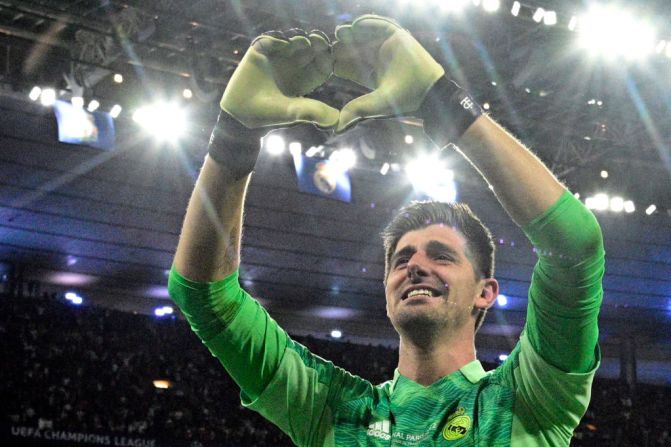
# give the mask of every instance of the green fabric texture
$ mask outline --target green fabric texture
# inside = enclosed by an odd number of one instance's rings
[[[263,391],[277,369],[286,347],[288,336],[256,301],[238,285],[238,271],[220,281],[209,283],[197,283],[189,280],[180,275],[173,266],[169,276],[169,293],[187,319],[193,330],[201,339],[210,351],[220,362],[249,399],[254,399]]]
[[[537,352],[552,365],[567,372],[586,372],[594,367],[598,336],[598,316],[603,297],[602,281],[605,267],[603,241],[601,231],[594,215],[567,191],[547,212],[522,228],[536,249],[539,259],[534,269],[529,294],[526,329],[529,340]]]

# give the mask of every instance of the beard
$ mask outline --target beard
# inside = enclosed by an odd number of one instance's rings
[[[469,322],[471,313],[468,309],[461,309],[457,308],[447,309],[442,306],[438,309],[403,309],[395,315],[391,322],[395,329],[401,336],[410,340],[415,344],[419,346],[429,346],[435,342],[443,338],[444,335],[456,331]]]

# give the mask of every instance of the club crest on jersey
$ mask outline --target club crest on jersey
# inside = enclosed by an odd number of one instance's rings
[[[457,440],[463,438],[471,427],[471,420],[470,416],[466,415],[464,407],[459,407],[454,413],[449,416],[446,424],[442,432],[444,438],[449,441]]]

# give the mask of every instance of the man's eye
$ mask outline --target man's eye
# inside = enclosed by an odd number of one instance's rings
[[[407,263],[408,262],[408,258],[404,257],[402,258],[397,258],[394,264],[395,267],[398,267],[403,265]]]
[[[437,255],[435,259],[439,261],[448,261],[448,262],[453,260],[451,256],[445,255]]]

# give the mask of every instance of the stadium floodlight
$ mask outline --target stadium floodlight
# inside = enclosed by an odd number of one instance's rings
[[[350,148],[343,148],[332,152],[329,158],[330,162],[334,164],[338,168],[342,171],[346,171],[350,169],[355,166],[357,158],[355,152]]]
[[[636,210],[634,202],[630,200],[626,200],[623,205],[625,213],[632,213]]]
[[[576,16],[572,16],[570,20],[568,25],[568,29],[571,31],[575,31],[577,27],[578,23],[578,19]]]
[[[264,138],[264,144],[268,153],[275,156],[281,155],[284,152],[286,145],[284,138],[280,135],[275,133],[273,133]]]
[[[488,12],[494,12],[498,10],[500,6],[500,0],[483,0],[482,3],[483,9]]]
[[[122,110],[122,107],[118,104],[116,104],[111,108],[109,113],[112,118],[117,118],[120,114]]]
[[[611,211],[616,212],[622,212],[624,209],[624,200],[622,197],[616,196],[611,198],[610,199],[609,203],[610,209]]]
[[[83,302],[83,298],[76,293],[71,291],[64,293],[64,295],[65,299],[74,305],[81,305]]]
[[[168,389],[172,387],[172,383],[168,380],[162,379],[157,379],[152,382],[155,388],[160,389]]]
[[[147,132],[159,141],[166,142],[173,142],[178,140],[186,130],[187,124],[187,116],[183,109],[176,103],[157,103],[141,107],[133,113],[133,120],[137,123]]]
[[[557,15],[555,11],[546,11],[543,18],[543,23],[547,26],[552,26],[556,24],[557,22]]]
[[[607,210],[609,206],[609,199],[608,194],[600,193],[593,196],[587,197],[585,201],[587,208],[596,210],[601,211]]]
[[[613,59],[619,56],[623,56],[628,59],[635,59],[645,57],[653,52],[656,44],[655,33],[651,26],[641,21],[636,19],[634,15],[625,10],[612,5],[601,5],[595,4],[580,19],[580,25],[578,29],[578,45],[594,54]]]
[[[84,98],[80,96],[74,96],[72,97],[71,98],[71,103],[74,107],[78,108],[82,108],[84,104]]]
[[[29,94],[29,98],[33,101],[35,101],[40,98],[40,97],[42,90],[39,86],[34,86],[31,90]]]
[[[88,106],[87,109],[89,112],[93,112],[99,108],[100,104],[97,100],[94,99],[90,101]]]
[[[442,11],[450,13],[458,13],[463,11],[466,6],[470,3],[470,0],[452,0],[450,1],[444,1],[440,2],[440,7]]]
[[[511,10],[511,14],[514,16],[518,16],[521,8],[521,5],[519,1],[514,1]]]
[[[174,309],[170,306],[161,306],[163,307],[158,307],[154,309],[154,315],[158,317],[162,317],[173,314],[174,313]]]
[[[387,174],[390,168],[390,164],[387,162],[385,162],[382,166],[380,170],[380,174],[384,175],[383,176]]]
[[[51,106],[55,104],[56,98],[56,91],[52,88],[46,88],[41,91],[40,98],[40,103],[44,106]]]
[[[651,204],[645,211],[646,215],[651,215],[655,212],[657,208],[655,204]]]
[[[497,304],[501,307],[506,307],[508,303],[508,300],[506,296],[502,294],[499,294],[497,297]]]
[[[538,7],[534,13],[532,17],[532,18],[535,22],[539,23],[542,21],[545,14],[545,10],[543,8],[539,7]]]
[[[429,197],[435,200],[446,202],[453,202],[456,200],[457,190],[454,180],[454,172],[446,167],[443,160],[440,159],[438,151],[430,154],[421,154],[415,159],[409,162],[405,167],[406,175],[416,191]]]

